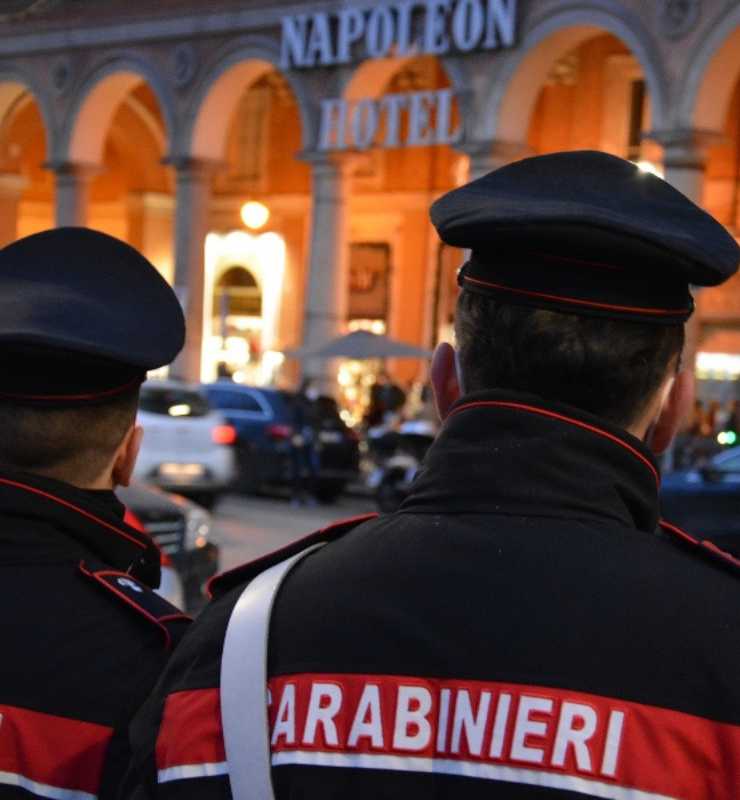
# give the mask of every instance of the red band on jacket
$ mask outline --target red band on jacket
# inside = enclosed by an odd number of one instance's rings
[[[68,798],[72,800],[83,800],[87,797],[94,798],[99,789],[107,748],[112,735],[112,728],[105,726],[0,704],[0,786],[14,786],[41,796]],[[50,788],[58,791],[50,794]]]
[[[301,674],[271,679],[269,686],[269,712],[273,767],[286,764],[444,774],[544,787],[619,800],[665,800],[670,797],[697,800],[733,800],[740,768],[740,727],[668,709],[576,691],[531,685],[382,675],[336,674]],[[160,782],[226,773],[217,689],[177,693],[168,698],[157,750]]]
[[[176,692],[167,698],[155,752],[156,763],[160,782],[188,778],[201,778],[225,773],[225,753],[221,723],[219,689],[201,689]]]

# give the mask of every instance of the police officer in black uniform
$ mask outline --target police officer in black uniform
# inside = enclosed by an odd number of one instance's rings
[[[129,720],[150,691],[190,620],[152,591],[159,585],[160,553],[149,537],[124,523],[124,509],[112,489],[129,483],[142,434],[136,423],[138,392],[147,370],[167,364],[184,345],[184,317],[174,293],[150,263],[134,249],[110,236],[83,228],[60,228],[25,237],[0,251],[0,597],[2,641],[0,660],[0,798],[35,797],[81,800],[116,796],[129,755],[127,729]]]
[[[722,226],[665,182],[616,157],[592,151],[541,156],[511,164],[442,197],[432,208],[432,219],[443,241],[473,251],[460,273],[455,347],[440,345],[433,360],[433,382],[443,427],[399,513],[338,524],[215,581],[213,602],[168,666],[162,682],[133,725],[135,797],[223,799],[245,762],[258,780],[261,760],[240,741],[224,741],[221,721],[233,718],[231,705],[219,712],[219,680],[233,653],[221,659],[227,623],[243,591],[248,595],[281,560],[314,542],[330,542],[298,562],[280,587],[272,613],[267,660],[271,778],[276,798],[375,800],[379,798],[576,798],[729,800],[740,795],[740,564],[711,545],[660,520],[657,454],[667,447],[690,400],[688,365],[683,363],[684,325],[694,307],[689,285],[717,285],[737,271],[739,248]],[[239,706],[233,713],[246,719],[262,712],[257,703]]]

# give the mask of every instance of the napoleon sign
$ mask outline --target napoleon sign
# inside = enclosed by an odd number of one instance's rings
[[[399,0],[393,3],[379,3],[363,10],[351,7],[334,12],[320,12],[287,16],[282,19],[281,65],[283,69],[321,67],[346,64],[357,58],[382,58],[387,56],[442,55],[454,50],[464,53],[479,49],[491,49],[514,44],[517,0]]]

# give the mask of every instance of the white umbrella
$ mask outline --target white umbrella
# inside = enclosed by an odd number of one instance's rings
[[[286,356],[301,359],[311,358],[326,359],[343,357],[358,360],[393,358],[414,358],[423,359],[431,357],[432,351],[392,339],[384,335],[374,334],[367,331],[355,331],[332,340],[314,351],[302,348],[286,352]]]

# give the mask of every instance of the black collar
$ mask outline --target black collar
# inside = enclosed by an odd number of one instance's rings
[[[472,394],[460,399],[453,407],[414,484],[411,495],[402,506],[401,512],[428,513],[500,513],[511,515],[552,517],[591,522],[610,520],[645,531],[655,532],[659,516],[658,504],[659,470],[652,454],[645,445],[629,433],[598,418],[568,406],[547,403],[531,395],[492,391]]]
[[[27,473],[0,471],[0,515],[6,515],[40,523],[42,529],[53,528],[58,535],[83,547],[106,565],[131,574],[151,586],[159,585],[160,557],[159,550],[148,535],[135,529],[123,521],[125,509],[112,492],[87,491],[63,482]],[[25,537],[32,536],[33,526],[20,533]]]

